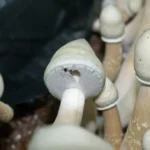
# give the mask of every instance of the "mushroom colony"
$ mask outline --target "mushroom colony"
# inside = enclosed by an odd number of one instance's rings
[[[28,142],[27,150],[150,150],[150,69],[150,0],[103,0],[99,17],[93,22],[92,31],[100,35],[100,39],[105,45],[105,51],[103,59],[97,56],[94,49],[86,39],[78,39],[70,42],[58,49],[51,59],[45,70],[43,77],[44,82],[50,94],[60,102],[59,110],[52,124],[40,126],[36,126],[36,129]],[[0,102],[0,121],[7,122],[11,120],[14,113],[11,107],[5,104]]]

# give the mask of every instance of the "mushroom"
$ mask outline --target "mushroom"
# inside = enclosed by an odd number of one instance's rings
[[[0,122],[8,122],[12,119],[14,115],[14,111],[13,110],[9,105],[4,103],[5,102],[0,101]],[[1,73],[0,75],[0,97],[2,97],[4,90],[4,83]]]
[[[136,45],[135,51],[134,66],[136,74],[137,80],[141,83],[140,90],[138,96],[138,97],[134,110],[132,119],[129,126],[126,134],[124,140],[122,147],[123,150],[130,149],[141,149],[141,142],[145,132],[149,129],[150,129],[150,118],[149,120],[150,112],[150,100],[149,102],[150,96],[150,74],[149,70],[150,62],[149,52],[150,46],[150,29],[149,29],[142,33],[142,34],[138,39]]]
[[[120,70],[122,58],[122,54],[121,43],[123,39],[124,31],[125,27],[123,21],[122,16],[118,8],[113,5],[109,5],[103,9],[100,18],[100,30],[102,37],[102,39],[105,43],[106,41],[106,47],[105,54],[103,62],[104,70],[105,74],[110,80],[114,81],[116,78]]]
[[[80,127],[71,125],[57,125],[53,126],[47,126],[36,130],[34,135],[30,143],[29,142],[28,150],[114,150],[112,146],[108,143],[102,139],[84,129]]]
[[[116,106],[117,102],[118,94],[117,90],[111,81],[107,78],[106,79],[105,84],[103,89],[96,99],[95,100],[96,105],[98,110],[103,111],[104,121],[104,133],[105,139],[111,143],[114,147],[117,150],[121,149],[120,148],[121,143],[123,135],[122,128],[120,120],[118,111]]]
[[[150,130],[147,130],[144,135],[142,141],[142,150],[150,150]]]
[[[119,103],[117,104],[121,120],[123,128],[124,127],[126,127],[130,121],[132,116],[133,111],[137,97],[137,93],[139,90],[139,84],[136,80],[136,78],[133,64],[134,62],[134,51],[136,43],[137,38],[147,29],[150,27],[150,19],[149,10],[150,2],[149,0],[145,0],[144,7],[143,17],[141,22],[141,26],[139,28],[136,39],[132,45],[128,55],[123,64],[117,79],[115,82],[115,86],[117,87],[119,95]],[[129,109],[128,110],[128,111],[125,110]]]
[[[79,39],[71,42],[62,47],[56,52],[48,65],[44,74],[44,80],[47,87],[50,93],[55,97],[61,101],[60,107],[55,121],[54,124],[70,124],[79,125],[81,122],[84,107],[85,99],[98,95],[102,88],[103,88],[104,82],[104,77],[103,68],[101,63],[90,46],[87,42],[87,41],[83,39]]]

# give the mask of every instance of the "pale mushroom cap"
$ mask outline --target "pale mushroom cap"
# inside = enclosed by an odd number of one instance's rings
[[[144,135],[143,138],[142,142],[142,146],[143,150],[150,150],[150,130],[147,130]]]
[[[14,116],[14,112],[12,108],[8,105],[0,101],[0,122],[10,122],[8,121],[12,120],[13,116]]]
[[[142,33],[142,34],[138,39],[136,43],[135,51],[134,62],[134,66],[137,78],[140,82],[144,84],[148,84],[149,86],[150,82],[150,29],[149,29]]]
[[[1,73],[0,75],[0,97],[2,97],[4,90],[4,83]]]
[[[112,82],[107,78],[106,79],[105,84],[101,92],[98,96],[95,101],[95,103],[97,107],[97,109],[102,109],[106,107],[108,107],[116,102],[118,98],[118,93],[116,88]]]
[[[94,22],[92,28],[92,30],[96,32],[100,32],[100,22],[98,17]]]
[[[71,42],[67,44],[62,47],[56,52],[48,65],[44,74],[44,80],[47,87],[49,91],[52,95],[60,100],[65,90],[71,88],[76,88],[80,90],[84,93],[85,97],[85,98],[92,97],[98,95],[102,88],[104,84],[104,73],[103,68],[101,63],[90,46],[87,42],[87,41],[83,39],[79,39]]]
[[[135,14],[139,12],[142,6],[142,4],[143,0],[128,0],[128,8],[130,12],[130,13]]]
[[[125,27],[124,24],[121,12],[120,11],[115,5],[109,5],[105,7],[102,11],[100,17],[100,31],[103,37],[107,39],[107,38],[110,39],[120,39],[124,34]]]
[[[100,150],[113,150],[112,146],[110,144],[91,133],[84,129],[76,126],[62,125],[56,125],[54,126],[50,126],[42,128],[36,131],[29,145],[29,146],[28,150]]]

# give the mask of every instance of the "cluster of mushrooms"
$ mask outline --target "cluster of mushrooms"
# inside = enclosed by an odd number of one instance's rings
[[[57,116],[53,124],[38,128],[36,130],[28,146],[28,150],[143,150],[150,150],[150,77],[150,0],[104,0],[99,18],[95,20],[93,27],[93,31],[100,32],[102,41],[105,41],[105,54],[103,62],[101,62],[85,39],[79,39],[71,42],[63,46],[55,53],[47,67],[44,74],[44,81],[46,86],[51,94],[58,99],[62,101],[61,102]],[[13,115],[12,109],[7,105],[3,103],[0,103],[0,119],[4,122],[9,121]],[[96,124],[104,124],[104,135],[100,131],[99,136],[94,133]],[[102,115],[98,114],[98,111],[102,111]],[[123,55],[123,51],[126,51],[126,55]],[[125,127],[128,130],[124,131]]]

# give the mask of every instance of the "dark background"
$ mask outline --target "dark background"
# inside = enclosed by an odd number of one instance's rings
[[[4,79],[5,89],[3,97],[2,96],[1,100],[12,105],[20,103],[27,101],[31,101],[42,94],[47,91],[43,81],[43,77],[44,71],[51,58],[55,51],[63,45],[73,40],[81,38],[87,38],[90,32],[90,28],[93,20],[97,14],[96,10],[100,11],[99,10],[100,6],[100,0],[35,0],[3,0],[0,4],[1,9],[0,10],[0,72]]]

